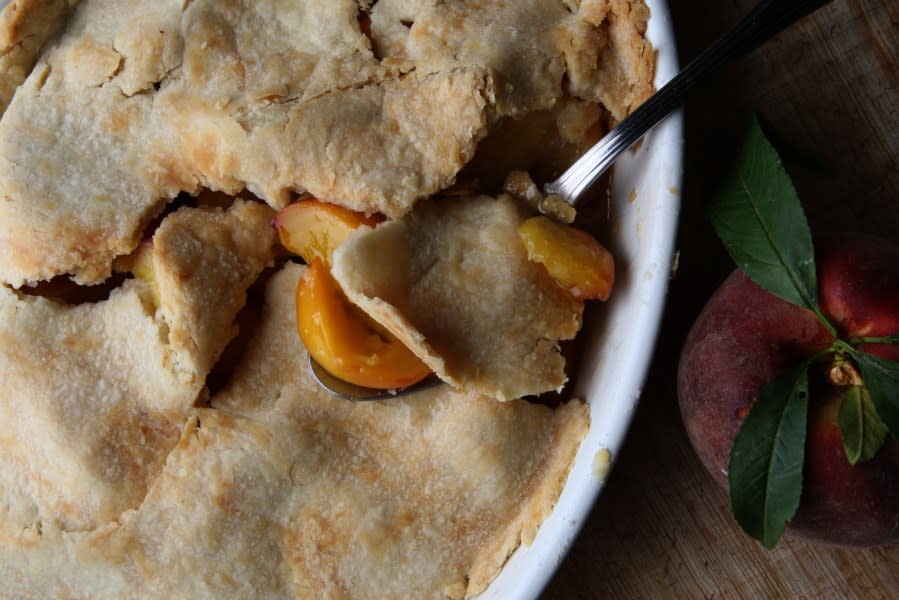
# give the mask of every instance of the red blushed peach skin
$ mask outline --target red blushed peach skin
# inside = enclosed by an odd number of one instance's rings
[[[690,438],[702,462],[719,483],[726,486],[729,455],[733,440],[753,401],[765,384],[784,369],[797,365],[813,354],[830,346],[835,341],[813,313],[768,294],[739,271],[734,271],[709,300],[686,339],[679,366],[678,386],[682,416]]]
[[[789,532],[806,540],[855,546],[867,546],[887,543],[899,539],[899,443],[891,438],[874,459],[853,466],[846,460],[837,420],[840,395],[835,388],[821,389],[810,409],[803,491],[800,510],[789,525]]]
[[[820,300],[822,311],[830,317],[843,335],[847,337],[879,337],[899,333],[899,246],[886,240],[862,234],[843,234],[838,237],[830,238],[818,246],[818,253]],[[894,361],[899,361],[899,345],[867,344],[861,347],[872,353]]]

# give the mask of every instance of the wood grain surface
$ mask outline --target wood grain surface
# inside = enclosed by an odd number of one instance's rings
[[[730,516],[728,499],[705,472],[691,449],[678,412],[675,374],[681,345],[701,306],[734,266],[712,232],[700,206],[710,197],[737,148],[749,116],[754,112],[768,123],[801,196],[814,234],[840,230],[862,230],[899,240],[899,0],[837,0],[790,29],[692,97],[685,109],[686,143],[683,207],[679,236],[679,267],[671,284],[668,305],[649,378],[634,423],[608,483],[579,538],[542,596],[549,599],[730,598],[899,598],[899,545],[864,550],[817,546],[786,538],[770,552],[743,534]],[[756,0],[669,0],[682,64],[691,59],[747,12]]]

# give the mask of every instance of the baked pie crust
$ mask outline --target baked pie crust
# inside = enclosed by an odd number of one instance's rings
[[[0,572],[12,596],[118,598],[143,597],[460,597],[483,589],[518,542],[528,542],[552,507],[571,460],[588,424],[586,405],[574,402],[554,411],[525,401],[500,403],[486,397],[437,388],[420,396],[377,403],[350,403],[321,391],[306,371],[306,355],[294,330],[293,292],[302,267],[288,263],[269,281],[261,323],[240,365],[225,388],[211,398],[211,408],[194,408],[184,417],[179,439],[158,468],[145,496],[115,518],[85,531],[72,531],[43,521],[11,523],[5,514]]]
[[[467,176],[485,181],[508,165],[489,159],[490,145],[548,130],[569,150],[591,142],[602,110],[617,120],[649,94],[654,54],[643,36],[648,13],[641,0],[375,0],[14,0],[0,14],[0,377],[0,580],[7,597],[462,598],[483,591],[518,544],[529,543],[555,503],[590,420],[586,404],[571,400],[554,409],[517,398],[565,383],[556,341],[575,336],[583,309],[523,258],[512,234],[524,210],[509,198],[445,191]],[[392,220],[358,234],[336,253],[334,273],[350,297],[391,327],[451,385],[384,402],[352,403],[325,394],[311,378],[294,319],[294,290],[305,267],[285,256],[270,225],[272,214],[302,193]],[[45,293],[67,278],[98,293],[88,301]],[[240,356],[221,386],[210,381],[236,347]],[[227,196],[225,203],[209,200],[207,189]],[[113,275],[124,263],[135,275]]]
[[[566,382],[565,361],[558,349],[558,341],[572,339],[580,328],[583,305],[550,279],[543,266],[529,260],[517,232],[527,215],[509,195],[496,198],[481,196],[422,201],[408,216],[359,232],[336,250],[332,272],[349,298],[398,337],[443,380],[459,388],[507,400],[561,389]]]

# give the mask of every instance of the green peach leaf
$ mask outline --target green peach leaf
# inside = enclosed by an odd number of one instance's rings
[[[866,337],[858,338],[859,343],[881,343],[899,345],[899,333],[888,336],[876,337]]]
[[[738,267],[751,279],[767,291],[785,300],[812,310],[820,315],[817,306],[817,284],[812,237],[798,195],[776,151],[766,138],[758,121],[754,119],[747,136],[734,172],[708,209],[712,225]]]
[[[899,438],[899,363],[876,356],[863,351],[856,350],[851,354],[860,368],[865,387],[868,391],[877,414],[888,432],[894,437]]]
[[[794,516],[800,501],[807,426],[808,400],[808,362],[781,373],[765,386],[746,417],[736,437],[730,454],[729,481],[732,511],[737,521],[744,530],[768,548],[772,548],[781,536],[786,522]]]
[[[849,461],[852,465],[872,459],[887,440],[887,432],[875,409],[867,389],[863,386],[854,385],[849,387],[841,403],[837,419],[840,429],[842,442]]]

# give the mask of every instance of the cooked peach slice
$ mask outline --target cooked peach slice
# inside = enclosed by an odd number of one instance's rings
[[[332,252],[349,237],[356,228],[362,225],[373,227],[383,219],[376,216],[370,216],[336,205],[314,199],[304,199],[293,203],[278,212],[272,221],[279,234],[282,245],[290,251],[300,256],[309,264],[316,256],[329,264]]]
[[[135,277],[144,281],[149,285],[154,304],[158,307],[160,303],[160,295],[158,282],[156,277],[153,256],[153,244],[152,239],[146,239],[140,243],[138,247],[135,251],[128,255],[118,257],[112,266],[114,270],[120,272],[131,272]]]
[[[375,323],[362,311],[346,299],[321,257],[315,256],[299,280],[296,292],[296,312],[299,334],[309,354],[334,376],[354,384],[371,388],[390,389],[405,387],[414,384],[430,374],[430,369],[396,338]]]
[[[526,248],[529,260],[542,264],[553,278],[578,299],[595,299],[606,300],[610,295],[614,282],[614,261],[612,255],[597,240],[587,233],[544,216],[537,216],[526,220],[519,228],[519,236]]]
[[[309,265],[298,284],[296,295],[297,322],[299,334],[310,355],[334,376],[357,385],[381,389],[391,389],[412,385],[430,374],[430,370],[403,344],[348,301],[331,275],[328,267],[333,252],[361,225],[372,227],[382,220],[335,205],[313,199],[304,199],[290,205],[278,212],[273,220],[283,246],[304,259]]]

